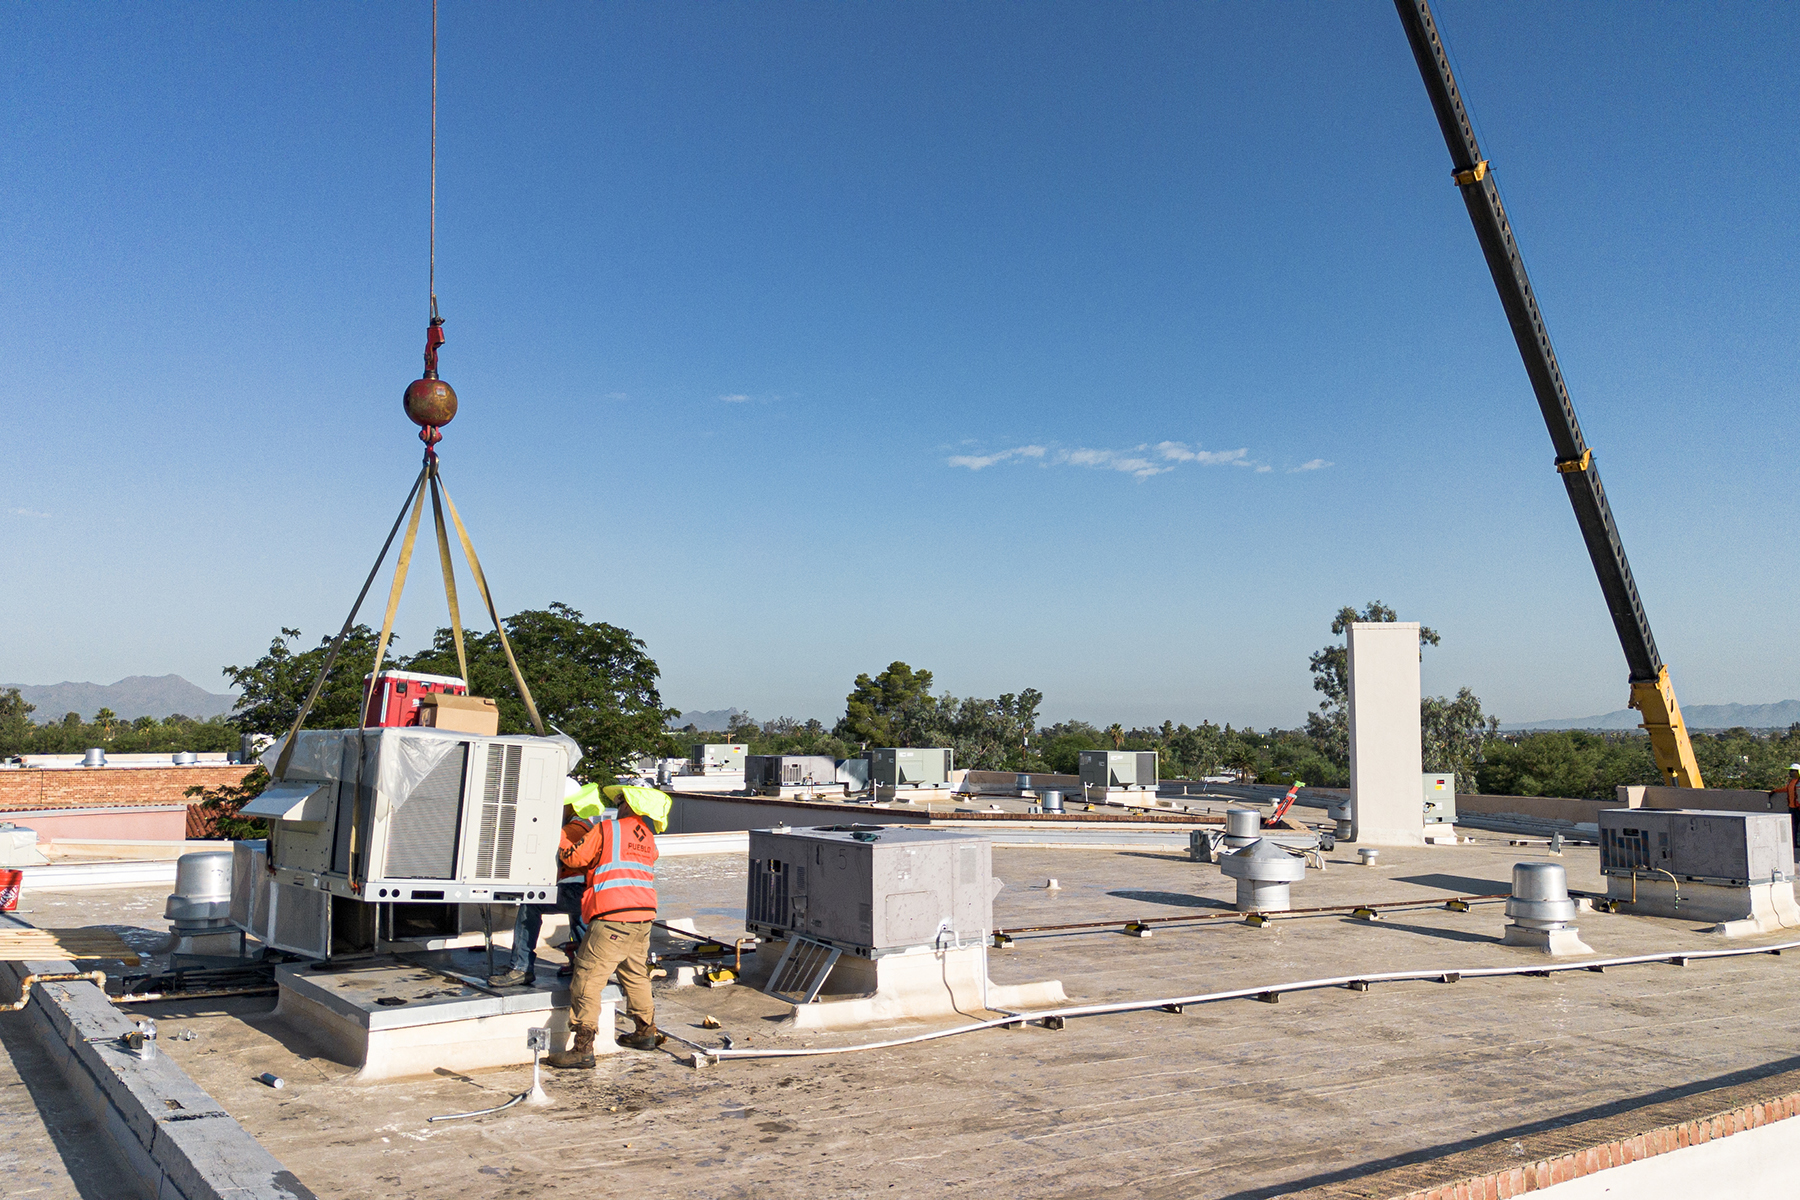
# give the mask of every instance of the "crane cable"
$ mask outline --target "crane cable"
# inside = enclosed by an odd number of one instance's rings
[[[431,77],[430,178],[429,182],[428,289],[431,320],[435,323],[439,320],[435,290],[435,210],[436,188],[437,137],[438,61],[438,0],[432,0]]]
[[[361,719],[365,720],[376,676],[381,672],[411,560],[425,500],[429,497],[459,670],[466,686],[469,675],[460,610],[451,558],[451,544],[444,517],[447,512],[493,624],[497,638],[533,729],[542,737],[546,727],[525,681],[473,545],[442,481],[430,425],[420,435],[426,442],[424,462],[342,628],[330,644],[322,667],[304,699],[279,753],[273,774],[276,781],[283,782],[302,728],[354,626],[355,619],[403,523],[407,524],[367,687],[363,689]],[[435,238],[438,71],[438,0],[432,0],[431,59],[431,100],[428,241],[428,289],[430,313],[426,351],[427,379],[436,379],[436,349],[444,342],[435,291]],[[452,392],[450,416],[454,415],[454,396]]]

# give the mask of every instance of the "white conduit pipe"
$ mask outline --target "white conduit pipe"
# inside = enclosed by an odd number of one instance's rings
[[[1015,1014],[898,1039],[834,1047],[791,1049],[709,1049],[695,1054],[695,1067],[727,1059],[821,1056],[904,1046],[994,1028],[1053,1018],[1066,1019],[1204,1004],[1228,1000],[1278,996],[1283,993],[1384,982],[1423,981],[1455,982],[1461,979],[1535,975],[1665,962],[1684,965],[1691,960],[1738,957],[1800,949],[1800,940],[1761,947],[1673,952],[1543,965],[1403,971],[1352,975],[1244,988],[1182,997],[1074,1006]]]

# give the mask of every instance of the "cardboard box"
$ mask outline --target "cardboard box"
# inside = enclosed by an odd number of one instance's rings
[[[432,694],[421,697],[419,711],[419,726],[490,736],[498,734],[498,712],[496,702],[490,698],[447,694]]]

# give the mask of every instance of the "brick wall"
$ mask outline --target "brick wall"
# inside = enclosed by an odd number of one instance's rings
[[[133,807],[192,803],[182,794],[191,786],[215,787],[239,783],[252,768],[241,765],[197,766],[180,767],[37,769],[0,769],[0,812],[59,808]]]

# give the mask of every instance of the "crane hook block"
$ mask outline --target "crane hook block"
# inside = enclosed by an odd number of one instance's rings
[[[410,383],[404,392],[403,403],[407,416],[421,427],[420,439],[430,446],[441,439],[440,427],[454,419],[458,406],[456,394],[450,385],[438,378],[437,362],[438,348],[445,343],[442,318],[433,316],[428,327],[425,355],[425,369],[423,377]]]

